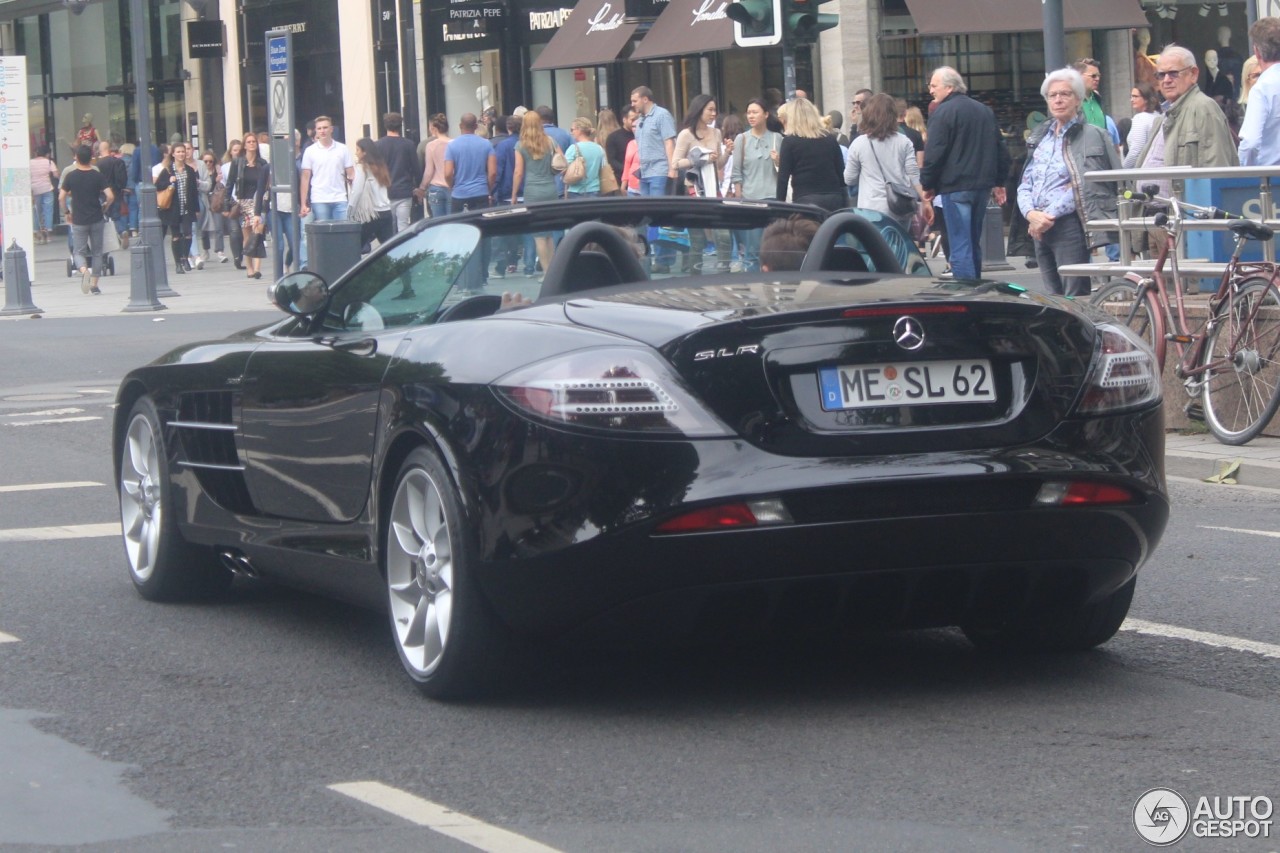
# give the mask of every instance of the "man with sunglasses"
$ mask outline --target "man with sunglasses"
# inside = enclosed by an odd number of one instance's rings
[[[1157,86],[1165,100],[1161,107],[1163,115],[1157,119],[1137,161],[1140,168],[1158,168],[1166,166],[1219,167],[1239,165],[1238,155],[1223,110],[1214,100],[1203,93],[1198,86],[1199,71],[1193,52],[1183,47],[1171,44],[1161,52],[1156,63]]]

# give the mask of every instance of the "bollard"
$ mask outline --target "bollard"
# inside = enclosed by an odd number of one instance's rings
[[[347,220],[324,220],[310,222],[305,225],[308,253],[308,269],[322,277],[327,283],[331,284],[360,261],[360,243],[361,223]]]
[[[144,243],[136,243],[130,249],[131,270],[130,279],[130,302],[121,311],[126,312],[136,312],[166,310],[166,306],[158,300],[152,278],[149,274],[152,248]]]
[[[990,196],[984,219],[981,247],[983,262],[979,275],[986,270],[1013,270],[1012,265],[1008,263],[1006,256],[1003,215],[1002,209]]]
[[[5,282],[6,299],[4,308],[0,312],[0,316],[36,313],[43,313],[32,301],[30,280],[28,275],[27,258],[25,251],[17,243],[15,239],[3,255],[3,274]]]
[[[141,243],[151,248],[148,270],[153,291],[156,296],[175,297],[182,295],[170,288],[168,281],[168,263],[167,258],[168,242],[158,212],[155,186],[149,181],[143,181],[142,186],[138,188],[135,198],[140,206],[140,221]]]

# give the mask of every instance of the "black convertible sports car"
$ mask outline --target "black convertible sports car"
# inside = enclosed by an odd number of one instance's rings
[[[164,600],[218,592],[238,574],[270,578],[386,609],[404,668],[430,696],[459,696],[490,681],[507,651],[536,639],[607,635],[647,642],[653,635],[749,630],[797,619],[807,626],[960,626],[977,645],[1048,650],[1088,649],[1111,638],[1128,611],[1138,570],[1157,544],[1167,519],[1160,386],[1152,355],[1128,330],[1083,305],[994,281],[949,282],[904,273],[898,252],[861,216],[781,203],[628,197],[501,208],[426,221],[398,236],[330,285],[310,272],[286,276],[271,291],[287,318],[222,340],[186,346],[128,374],[120,387],[113,441],[125,548],[132,580],[145,599]],[[787,256],[773,232],[802,233],[805,219],[821,224],[803,254]],[[763,231],[772,271],[752,271],[753,257],[731,255],[734,243],[750,247]],[[517,274],[558,237],[542,279]]]

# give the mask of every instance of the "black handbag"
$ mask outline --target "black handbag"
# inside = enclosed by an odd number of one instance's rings
[[[868,142],[885,186],[887,204],[891,213],[896,216],[904,216],[914,213],[920,200],[915,188],[906,183],[889,180],[881,165],[874,147],[874,140],[869,138]]]

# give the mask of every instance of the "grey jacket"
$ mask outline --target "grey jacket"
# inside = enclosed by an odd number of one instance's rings
[[[1068,129],[1064,141],[1065,160],[1071,179],[1076,211],[1083,225],[1089,220],[1115,218],[1117,214],[1117,182],[1086,181],[1082,178],[1085,172],[1121,168],[1121,159],[1107,131],[1081,120]],[[1028,163],[1035,148],[1045,137],[1055,122],[1047,120],[1034,130],[1028,140]],[[1105,232],[1102,242],[1115,242],[1119,237],[1113,232]]]
[[[1152,127],[1146,143],[1137,161],[1140,167],[1144,165],[1153,142],[1163,126],[1165,139],[1164,158],[1165,166],[1220,167],[1239,165],[1238,154],[1222,109],[1217,102],[1200,91],[1196,85],[1181,96]]]

